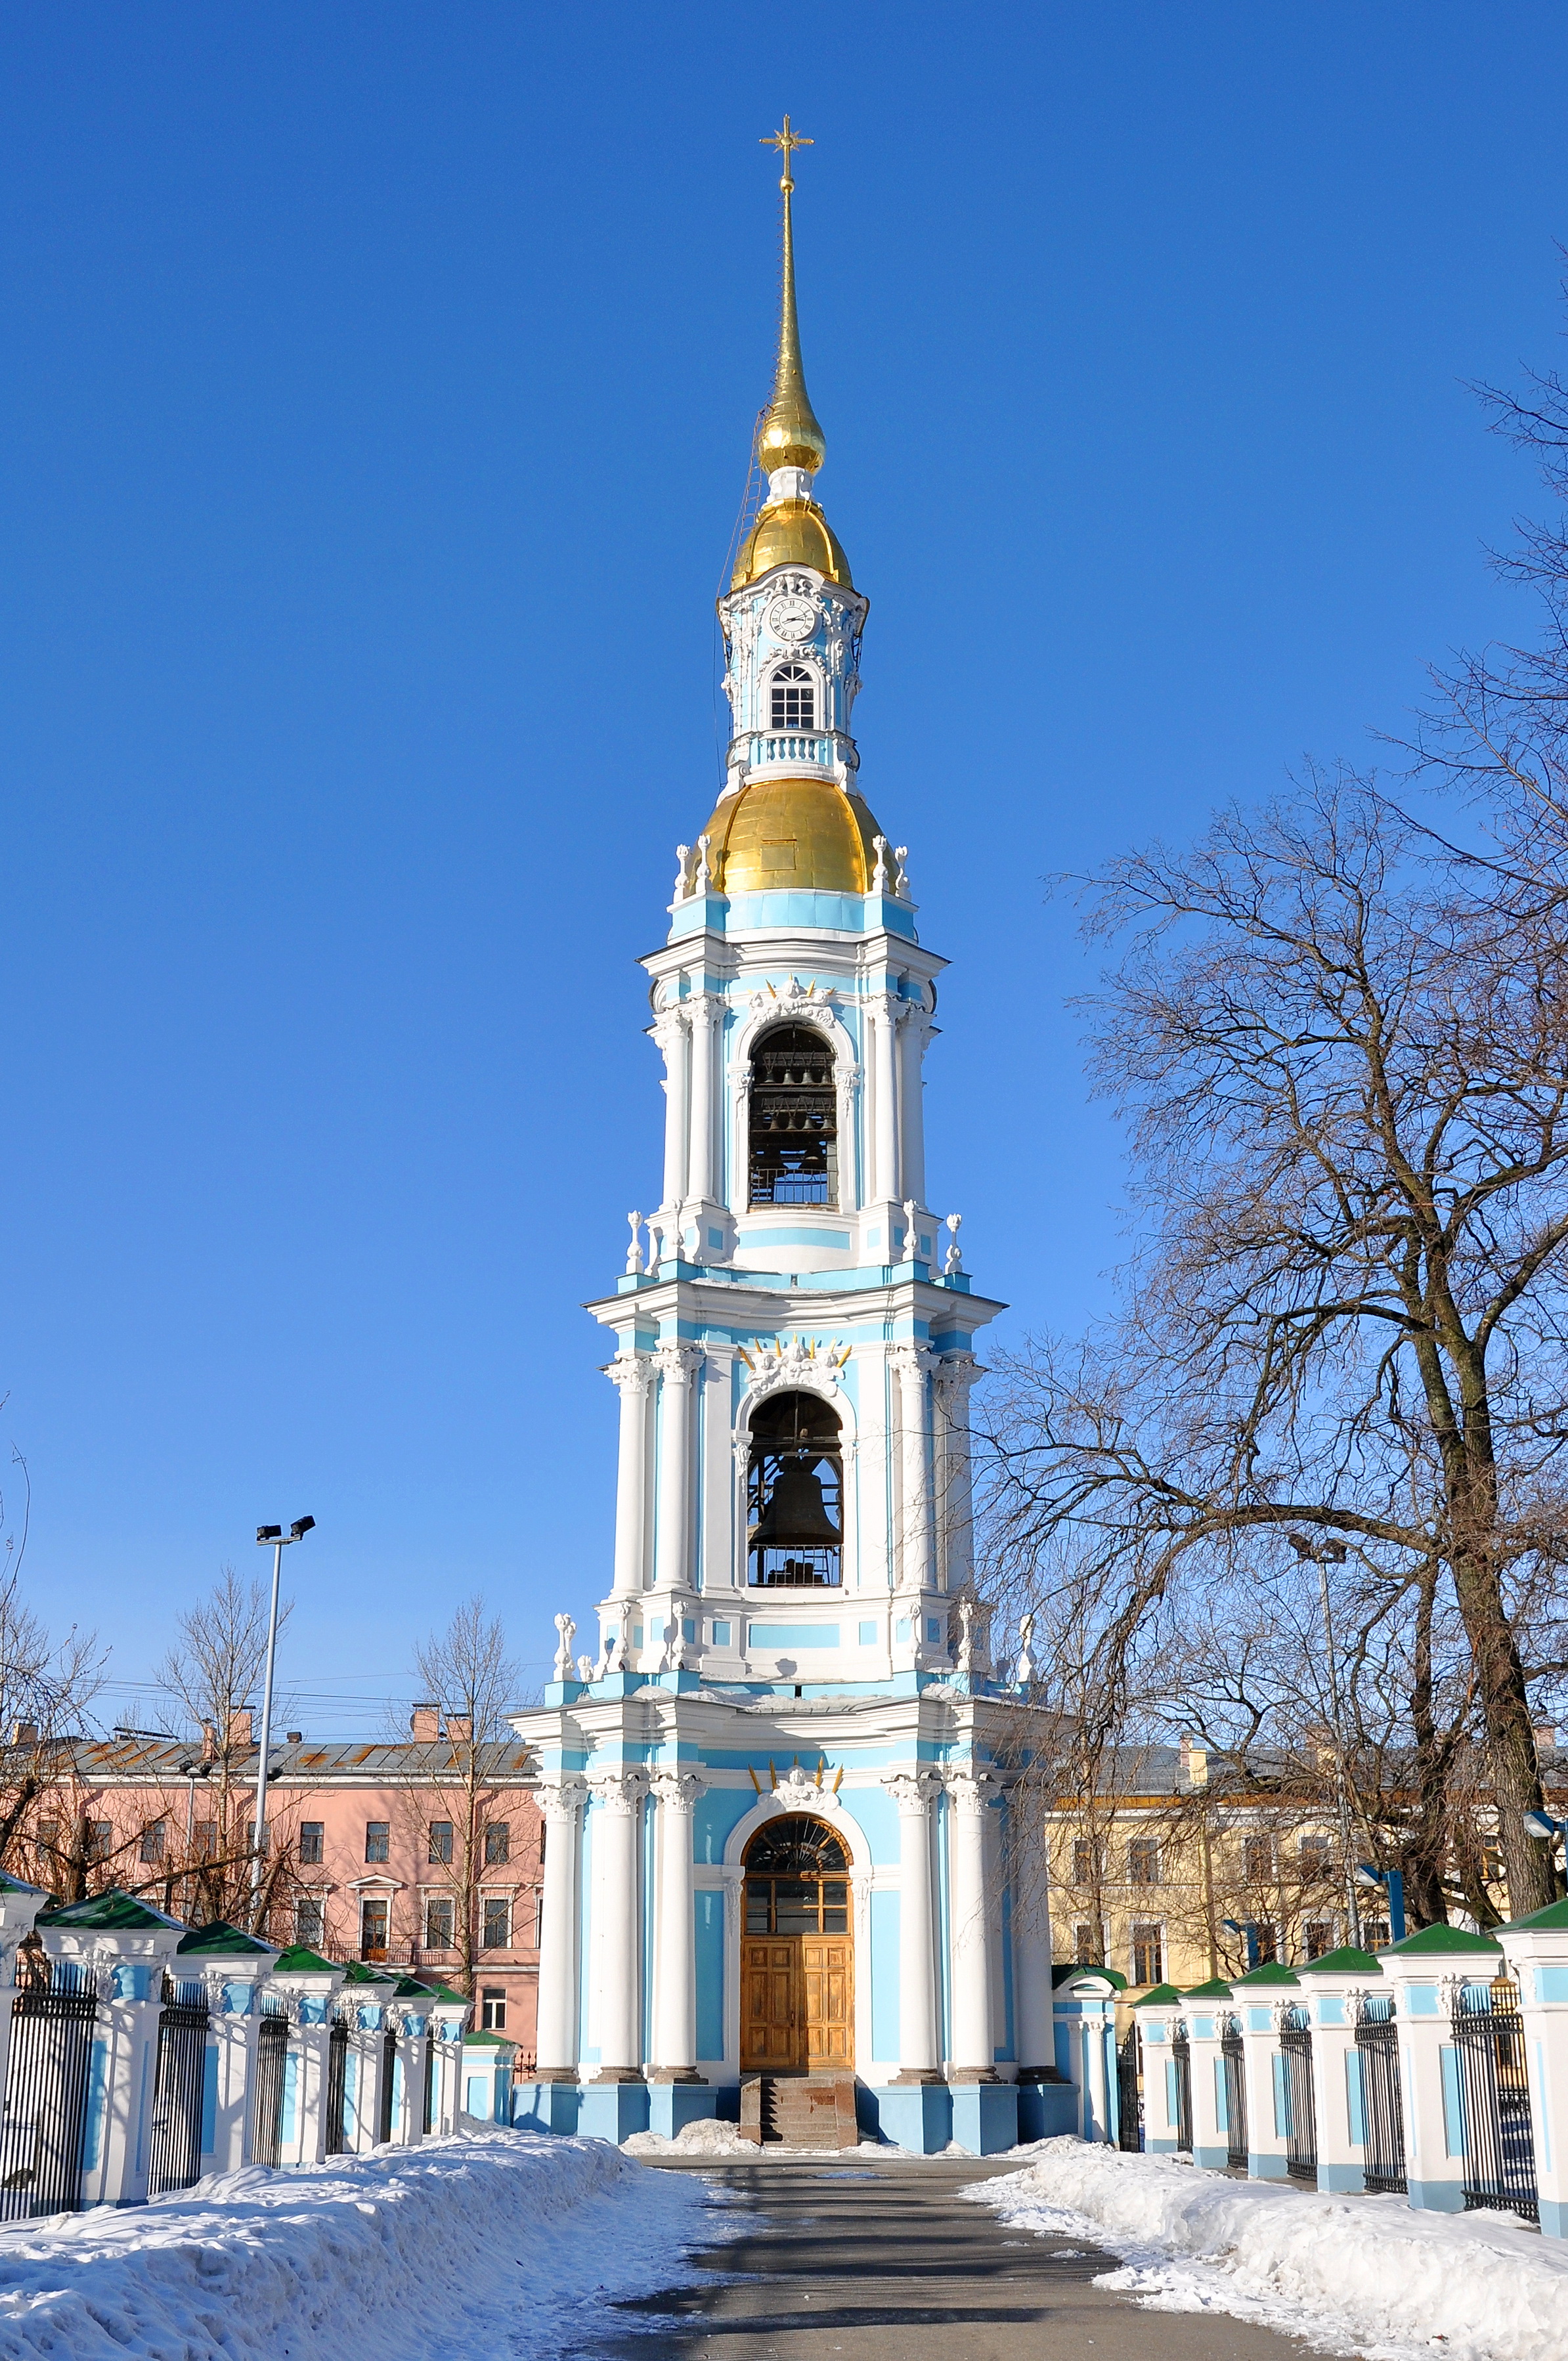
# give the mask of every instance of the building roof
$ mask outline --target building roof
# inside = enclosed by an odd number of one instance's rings
[[[446,1739],[429,1741],[356,1742],[348,1741],[275,1742],[270,1751],[269,1778],[273,1784],[294,1785],[350,1782],[364,1784],[412,1777],[425,1782],[462,1768],[462,1750]],[[57,1756],[62,1752],[78,1776],[92,1786],[118,1781],[181,1782],[205,1769],[199,1741],[177,1740],[159,1741],[128,1737],[100,1741],[83,1739],[54,1742],[49,1750]],[[487,1777],[522,1782],[534,1774],[532,1751],[510,1738],[486,1744]],[[259,1747],[231,1750],[229,1763],[257,1763]]]
[[[115,1888],[89,1899],[39,1914],[38,1925],[67,1928],[125,1932],[182,1928],[182,1923],[136,1896]]]

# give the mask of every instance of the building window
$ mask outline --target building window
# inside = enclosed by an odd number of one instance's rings
[[[507,2018],[507,1994],[504,1987],[483,1987],[481,1991],[481,2029],[504,2033]]]
[[[1074,1840],[1072,1848],[1072,1882],[1079,1885],[1090,1885],[1094,1883],[1096,1868],[1096,1849],[1091,1839],[1079,1839]]]
[[[145,1826],[139,1838],[138,1859],[144,1864],[161,1864],[165,1857],[167,1828],[167,1821],[161,1818]]]
[[[1325,1878],[1332,1874],[1332,1840],[1325,1836],[1310,1835],[1301,1837],[1299,1845],[1299,1860],[1300,1874],[1304,1880]]]
[[[1390,1925],[1387,1916],[1367,1916],[1361,1920],[1363,1947],[1372,1951],[1387,1947],[1390,1941]]]
[[[791,1390],[764,1400],[753,1413],[749,1456],[747,1511],[749,1581],[753,1587],[838,1586],[841,1578],[841,1448],[839,1421],[829,1404],[818,1395]]]
[[[216,1857],[218,1850],[218,1823],[214,1820],[197,1820],[192,1828],[196,1855],[199,1860],[211,1861]]]
[[[1267,1835],[1253,1835],[1246,1838],[1244,1843],[1244,1880],[1249,1885],[1266,1885],[1272,1883],[1274,1875],[1274,1850],[1272,1838]]]
[[[387,1862],[389,1858],[389,1824],[386,1822],[368,1821],[366,1828],[365,1859],[367,1862]]]
[[[543,1937],[544,1910],[543,1891],[535,1895],[535,1912],[532,1948],[540,1950],[543,1947]]]
[[[319,1899],[302,1897],[296,1901],[294,1912],[294,1939],[297,1945],[318,1949],[323,1940],[324,1927],[323,1905]]]
[[[306,1820],[301,1824],[299,1835],[298,1859],[302,1865],[320,1865],[323,1859],[324,1823]]]
[[[768,1032],[753,1046],[749,1105],[749,1187],[751,1205],[835,1205],[837,1202],[837,1094],[833,1052],[827,1039],[811,1027],[787,1026]]]
[[[482,1947],[487,1949],[510,1948],[510,1903],[509,1898],[486,1898],[483,1904]]]
[[[386,1959],[389,1940],[389,1903],[386,1897],[365,1898],[361,1901],[360,1955],[362,1960],[372,1960]]]
[[[1078,1922],[1074,1931],[1074,1958],[1076,1965],[1100,1964],[1100,1948],[1097,1942],[1093,1927],[1089,1922]]]
[[[453,1949],[455,1942],[455,1903],[449,1898],[432,1898],[427,1900],[425,1907],[425,1948],[434,1952]]]
[[[1157,1985],[1163,1980],[1161,1929],[1157,1923],[1135,1923],[1132,1928],[1132,1982],[1135,1986]]]
[[[1303,1930],[1306,1960],[1310,1961],[1322,1958],[1334,1949],[1332,1922],[1314,1920],[1306,1922]]]
[[[1136,1838],[1130,1841],[1128,1850],[1129,1882],[1135,1885],[1157,1885],[1161,1881],[1158,1840],[1151,1838]]]
[[[1261,1965],[1273,1963],[1277,1959],[1277,1940],[1276,1929],[1270,1921],[1259,1921],[1254,1926],[1253,1932],[1256,1958],[1253,1964]]]
[[[805,667],[795,663],[779,666],[773,675],[771,686],[771,725],[775,730],[811,730],[815,728],[815,693],[812,674]]]
[[[245,1824],[245,1850],[248,1856],[256,1851],[256,1823],[254,1819],[247,1819]],[[263,1850],[264,1855],[271,1852],[275,1831],[269,1827]]]
[[[37,1843],[40,1850],[51,1854],[55,1853],[58,1848],[60,1833],[60,1823],[55,1818],[38,1821],[37,1832]]]
[[[433,1820],[429,1824],[428,1839],[428,1859],[431,1863],[450,1864],[453,1859],[454,1840],[454,1824],[449,1820]]]
[[[90,1819],[83,1822],[84,1851],[87,1861],[101,1861],[106,1858],[112,1848],[113,1828],[111,1821],[101,1819]]]
[[[487,1824],[484,1833],[484,1860],[487,1866],[507,1864],[510,1861],[510,1823]]]

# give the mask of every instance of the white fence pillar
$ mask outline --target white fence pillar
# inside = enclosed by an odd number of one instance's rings
[[[1297,1969],[1309,2017],[1313,2074],[1318,2190],[1327,2193],[1361,2193],[1365,2187],[1365,2108],[1361,2059],[1356,2041],[1357,2001],[1363,1992],[1384,1982],[1377,1960],[1358,1949],[1344,1947]]]
[[[46,1891],[0,1874],[0,2099],[5,2092],[9,2059],[17,1954],[21,1944],[32,1932],[38,1915],[50,1900]]]
[[[1397,2022],[1409,2206],[1418,2210],[1464,2211],[1464,2128],[1458,2055],[1452,2039],[1450,1985],[1454,1977],[1488,1984],[1504,1965],[1500,1945],[1490,1938],[1442,1924],[1425,1928],[1376,1955],[1393,1999]]]
[[[1270,1962],[1231,1982],[1243,2045],[1248,2147],[1248,2177],[1270,2180],[1288,2178],[1287,2114],[1277,2010],[1281,2000],[1300,2001],[1297,1973],[1278,1962]]]
[[[462,2108],[463,2041],[471,2004],[460,1995],[442,1992],[437,1997],[432,2011],[434,2048],[433,2133],[448,2136],[458,2130]]]
[[[1234,2015],[1231,1986],[1219,1979],[1184,1992],[1183,2003],[1190,2048],[1192,2156],[1195,2165],[1216,2170],[1225,2169],[1228,2162],[1229,2122],[1225,2089],[1223,2043],[1225,2028]]]
[[[92,2041],[83,2138],[82,2203],[124,2205],[142,2202],[147,2192],[163,1978],[184,1927],[133,1895],[113,1892],[39,1916],[36,1923],[47,1953],[96,1977],[100,2003]]]
[[[1157,1986],[1134,2004],[1134,2018],[1140,2033],[1143,2055],[1145,2151],[1154,2154],[1173,2155],[1178,2147],[1177,2068],[1172,2043],[1175,2026],[1182,2013],[1180,1997],[1172,1985]]]
[[[326,2156],[331,2023],[334,2002],[345,1981],[345,1971],[299,1945],[280,1955],[268,1978],[269,1989],[287,1996],[296,2023],[291,2053],[297,2057],[292,2109],[285,2108],[280,2144],[280,2163],[290,2166],[321,2162]]]
[[[1115,2037],[1116,1984],[1103,1969],[1086,1967],[1065,1972],[1053,1995],[1053,2065],[1047,2081],[1045,2068],[1036,2066],[1019,2086],[1019,2135],[1021,2141],[1071,2132],[1087,2141],[1114,2144],[1118,2134]]]
[[[1568,1901],[1563,1901],[1498,1928],[1497,1933],[1509,1974],[1519,1990],[1534,2147],[1541,2228],[1544,2235],[1568,2238]]]

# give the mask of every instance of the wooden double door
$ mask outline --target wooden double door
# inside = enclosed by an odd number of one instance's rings
[[[847,1934],[742,1936],[741,2045],[743,2070],[773,2072],[809,2071],[853,2066],[853,1939]]]

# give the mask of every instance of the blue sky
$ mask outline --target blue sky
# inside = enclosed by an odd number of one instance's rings
[[[1559,357],[1568,19],[1552,5],[1068,6],[636,6],[163,5],[5,8],[0,134],[6,369],[0,384],[6,1145],[0,1165],[0,1436],[31,1464],[33,1595],[57,1621],[96,1623],[115,1650],[109,1711],[159,1719],[144,1690],[168,1621],[267,1521],[313,1511],[285,1667],[317,1732],[367,1728],[448,1600],[482,1587],[538,1667],[558,1606],[585,1616],[608,1582],[616,1408],[584,1301],[620,1266],[626,1209],[657,1195],[661,1104],[637,955],[662,934],[675,844],[707,816],[716,782],[713,598],[771,367],[777,166],[757,142],[787,106],[817,142],[797,165],[803,344],[829,455],[819,489],[872,604],[858,730],[872,806],[910,851],[923,938],[951,958],[927,1088],[932,1202],[961,1212],[976,1280],[1014,1305],[1005,1334],[1090,1317],[1121,1249],[1119,1141],[1083,1086],[1073,911],[1045,884],[1149,833],[1185,834],[1218,802],[1271,795],[1305,755],[1359,759],[1420,700],[1426,661],[1519,622],[1483,557],[1534,497],[1529,472],[1485,432],[1465,385]]]

